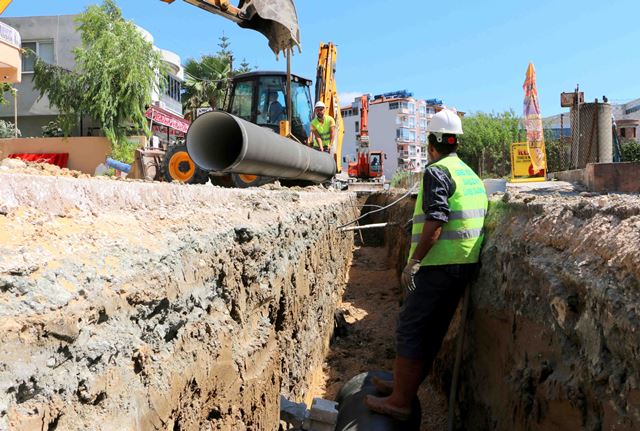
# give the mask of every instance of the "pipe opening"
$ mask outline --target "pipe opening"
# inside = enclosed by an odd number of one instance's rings
[[[190,127],[187,134],[187,149],[190,156],[195,163],[204,170],[222,171],[229,168],[240,156],[243,146],[243,136],[241,127],[232,116],[223,112],[209,112],[197,118]]]

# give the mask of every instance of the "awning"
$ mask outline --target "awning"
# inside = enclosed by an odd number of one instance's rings
[[[152,106],[146,111],[145,116],[154,122],[152,123],[160,124],[176,130],[183,133],[187,132],[191,122],[177,115],[156,106]]]

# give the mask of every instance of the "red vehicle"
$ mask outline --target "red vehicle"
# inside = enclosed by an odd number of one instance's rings
[[[382,180],[384,174],[383,165],[383,161],[387,156],[381,151],[377,150],[369,151],[369,145],[368,122],[369,100],[368,95],[362,95],[360,101],[360,125],[359,132],[357,136],[357,153],[355,157],[355,161],[348,163],[348,176],[355,179],[367,181],[376,180]]]

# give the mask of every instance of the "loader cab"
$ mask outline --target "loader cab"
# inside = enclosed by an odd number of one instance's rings
[[[280,121],[287,120],[286,73],[258,71],[241,74],[234,77],[231,86],[227,111],[232,114],[257,125],[269,128],[279,134],[280,126]],[[303,143],[307,142],[310,132],[310,128],[313,112],[310,88],[311,81],[292,74],[291,88],[292,92],[292,108],[291,133]]]

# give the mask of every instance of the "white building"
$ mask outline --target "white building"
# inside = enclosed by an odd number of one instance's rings
[[[418,172],[422,171],[428,162],[426,149],[427,141],[426,127],[431,117],[443,107],[441,101],[433,100],[420,100],[413,98],[411,93],[404,91],[376,95],[370,102],[368,125],[370,141],[369,146],[370,150],[382,150],[388,156],[384,163],[384,173],[387,178],[392,178],[396,171],[401,170]],[[341,108],[345,126],[345,132],[343,144],[343,155],[348,156],[356,155],[356,135],[359,131],[360,125],[360,98],[356,98],[352,105]],[[347,169],[346,162],[342,168]]]
[[[75,67],[74,48],[81,46],[81,40],[76,19],[78,15],[61,15],[63,16],[1,17],[0,22],[7,24],[19,31],[22,38],[22,48],[32,49],[44,61],[72,71]],[[35,90],[33,84],[34,62],[31,57],[23,55],[21,83],[14,86],[18,91],[18,125],[23,137],[36,137],[42,135],[42,127],[57,118],[58,110],[49,106],[47,97],[40,98],[39,92]],[[168,85],[163,94],[153,94],[153,105],[177,117],[181,117],[182,113],[180,94],[183,73],[180,58],[177,54],[155,47],[160,53],[169,70]],[[74,136],[100,133],[99,128],[85,118],[71,134]],[[13,122],[14,107],[11,99],[8,104],[0,106],[0,119]],[[138,26],[146,40],[154,43],[151,34]]]

